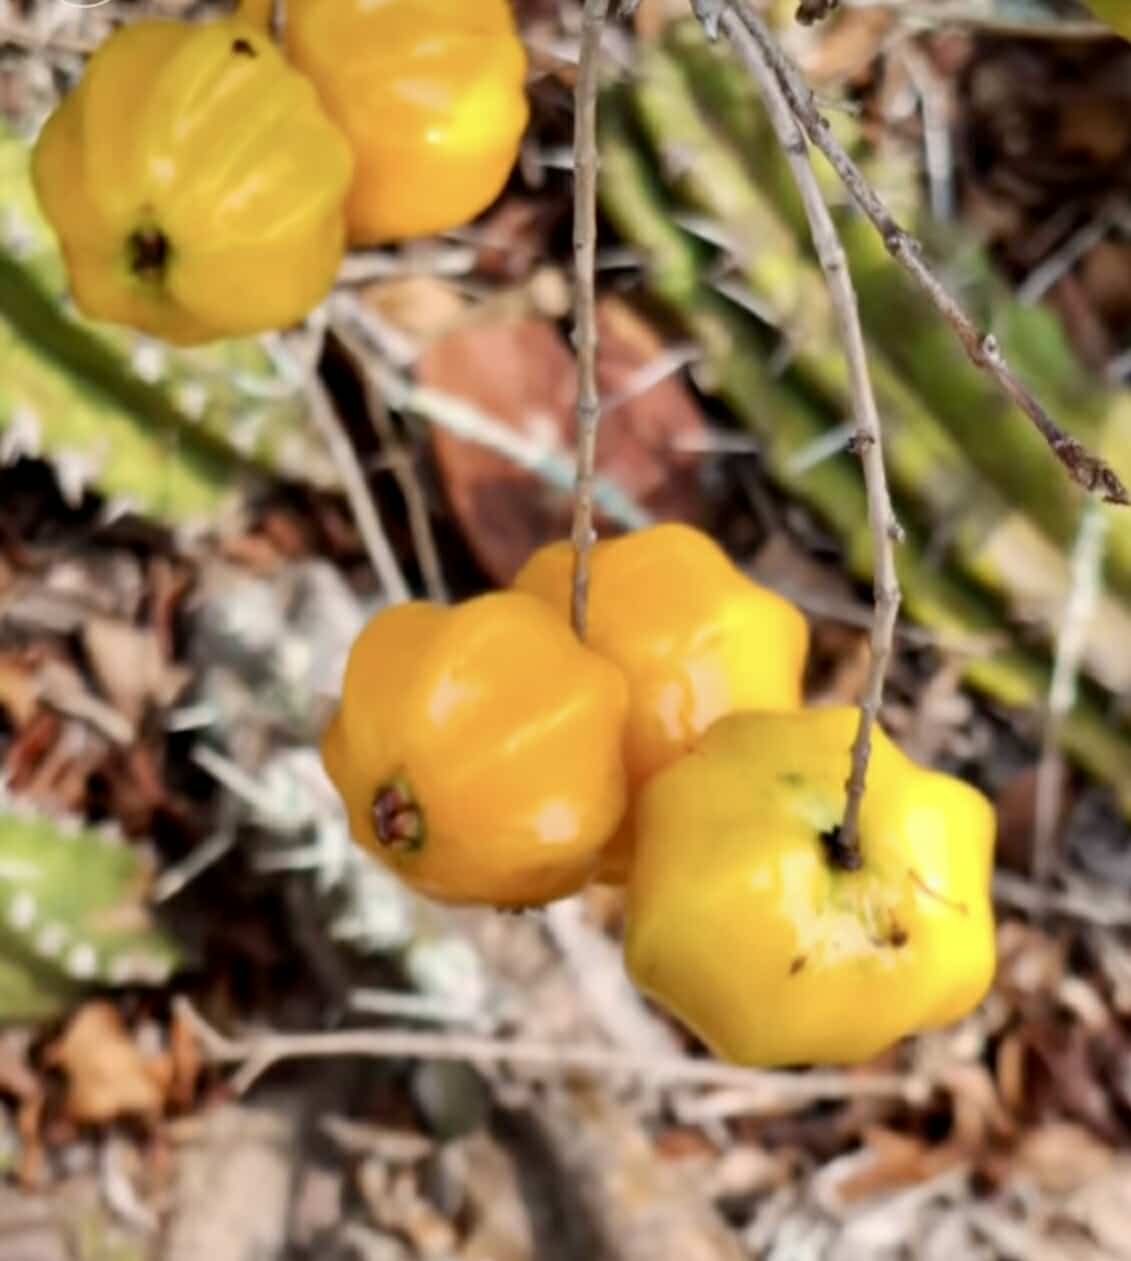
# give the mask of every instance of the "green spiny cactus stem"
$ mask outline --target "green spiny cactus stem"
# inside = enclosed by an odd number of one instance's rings
[[[0,1022],[47,1017],[64,1009],[84,985],[159,985],[165,983],[178,964],[178,953],[172,942],[154,924],[145,903],[148,880],[147,865],[139,848],[124,842],[112,829],[97,828],[70,818],[56,819],[39,813],[0,789]]]

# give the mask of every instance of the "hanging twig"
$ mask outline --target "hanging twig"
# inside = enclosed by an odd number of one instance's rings
[[[894,544],[901,534],[891,503],[884,462],[880,421],[871,380],[856,296],[845,253],[814,173],[806,141],[761,48],[732,11],[722,15],[722,26],[743,63],[760,88],[773,128],[790,164],[803,203],[818,258],[823,270],[849,371],[855,431],[853,443],[862,463],[874,552],[874,605],[871,630],[871,662],[860,706],[860,719],[852,750],[845,812],[835,847],[829,850],[844,867],[857,867],[861,863],[857,831],[874,726],[879,712],[901,596],[895,564]]]
[[[890,211],[834,136],[806,82],[748,0],[693,0],[694,9],[709,37],[716,38],[723,12],[734,13],[758,46],[793,113],[813,145],[829,160],[852,200],[876,228],[889,254],[909,273],[951,327],[974,365],[991,377],[1007,397],[1026,414],[1075,482],[1108,502],[1124,505],[1131,503],[1127,488],[1109,465],[1068,434],[1053,419],[1009,366],[994,335],[981,332],[923,259],[921,244],[896,221]]]
[[[593,488],[600,407],[596,376],[597,336],[595,282],[597,167],[596,121],[600,47],[610,0],[585,0],[575,92],[573,238],[574,273],[574,337],[578,363],[577,460],[573,526],[574,566],[572,590],[572,621],[578,636],[585,637],[587,617],[590,555],[594,540]]]

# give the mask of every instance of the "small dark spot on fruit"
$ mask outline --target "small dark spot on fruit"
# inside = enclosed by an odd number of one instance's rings
[[[799,955],[793,959],[790,965],[789,973],[791,976],[796,975],[803,970],[807,963],[807,955]]]
[[[170,242],[163,232],[155,228],[135,230],[128,239],[127,246],[130,270],[139,277],[149,279],[159,278],[165,270],[171,251]]]
[[[800,773],[792,771],[784,771],[779,776],[779,782],[789,787],[796,788],[801,788],[804,784],[804,778]]]
[[[254,46],[247,40],[243,38],[238,38],[233,41],[231,48],[233,54],[245,56],[253,58],[257,56]]]
[[[907,930],[898,924],[893,924],[888,938],[889,944],[893,947],[898,948],[907,944],[909,937]]]

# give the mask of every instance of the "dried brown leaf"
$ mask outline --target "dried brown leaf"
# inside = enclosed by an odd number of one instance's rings
[[[1065,944],[1051,937],[1040,929],[1017,920],[1007,920],[998,927],[998,965],[996,988],[1015,1006],[1021,1006],[1035,999],[1048,998],[1055,994],[1066,972]]]
[[[1114,1159],[1113,1151],[1083,1127],[1069,1122],[1055,1121],[1037,1127],[1024,1134],[1015,1152],[1015,1167],[1018,1172],[1036,1182],[1040,1189],[1055,1193],[1071,1192],[1109,1171]]]
[[[403,1170],[394,1172],[376,1159],[364,1161],[358,1172],[358,1188],[376,1224],[383,1228],[403,1235],[409,1239],[421,1258],[436,1258],[453,1253],[456,1240],[454,1227],[423,1195],[415,1171]]]
[[[467,1199],[467,1213],[471,1223],[468,1235],[460,1250],[461,1261],[536,1261],[538,1254],[529,1213],[524,1200],[519,1172],[512,1157],[488,1135],[481,1132],[464,1139],[458,1151],[463,1177],[463,1190]]]
[[[1032,1059],[1040,1070],[1040,1079],[1032,1085],[1031,1098],[1036,1110],[1055,1112],[1082,1122],[1098,1135],[1112,1142],[1120,1142],[1125,1135],[1114,1113],[1091,1040],[1085,1030],[1078,1025],[1065,1026],[1051,1021],[1034,1019],[1025,1024],[1024,1037]]]
[[[957,1143],[929,1144],[917,1137],[881,1127],[873,1127],[866,1132],[865,1142],[870,1158],[839,1181],[834,1193],[841,1204],[848,1205],[921,1183],[963,1163],[967,1157]]]
[[[156,630],[135,626],[120,620],[100,617],[88,620],[83,629],[83,644],[92,669],[104,693],[119,711],[134,723],[138,722],[150,706],[167,709],[189,684],[192,675],[187,669],[168,662]]]
[[[469,304],[455,286],[436,276],[425,274],[414,274],[381,281],[368,286],[360,293],[361,300],[392,327],[414,339],[426,344],[464,323]]]
[[[849,85],[871,71],[877,57],[882,51],[896,16],[880,9],[845,12],[837,22],[829,26],[808,50],[803,62],[805,69],[813,80],[822,84]]]
[[[641,0],[634,16],[634,26],[637,36],[645,40],[652,40],[660,36],[669,24],[687,17],[691,14],[690,0]]]
[[[1131,319],[1131,246],[1124,242],[1106,240],[1097,244],[1082,261],[1080,268],[1080,279],[1101,317],[1107,324],[1123,324]]]
[[[129,1035],[116,1008],[109,1002],[95,1001],[84,1004],[75,1014],[61,1035],[45,1050],[45,1063],[63,1072],[69,1081],[64,1110],[67,1118],[78,1124],[102,1125],[124,1116],[136,1116],[153,1122],[160,1115],[164,1102],[163,1093],[151,1067]]]
[[[539,264],[550,256],[549,235],[561,216],[563,203],[557,199],[510,196],[501,201],[479,224],[475,235],[478,248],[476,267],[477,273],[492,279],[512,282],[528,277]]]
[[[995,802],[998,829],[995,851],[996,861],[1004,868],[1027,876],[1032,868],[1032,844],[1036,819],[1037,767],[1027,766],[1007,779],[998,790]],[[1064,794],[1060,806],[1060,824],[1056,829],[1057,835],[1066,818],[1069,805],[1068,794]]]
[[[57,715],[44,711],[35,714],[17,735],[8,748],[4,768],[4,778],[14,792],[24,791],[35,770],[58,740],[63,728],[63,722]]]
[[[607,298],[599,304],[598,321],[601,340],[598,362],[599,389],[606,400],[622,399],[603,418],[597,453],[597,471],[618,481],[622,489],[659,518],[698,521],[704,513],[697,472],[698,456],[677,448],[681,439],[696,439],[704,428],[701,414],[689,390],[672,375],[640,393],[633,390],[633,377],[662,351],[664,345],[655,332],[621,301]],[[574,357],[556,327],[548,319],[509,318],[459,329],[431,344],[417,366],[421,383],[465,400],[551,453],[571,458],[576,425],[577,372]],[[500,584],[507,584],[534,549],[569,532],[570,496],[483,447],[451,436],[437,426],[433,431],[434,448],[453,509],[481,566]]]
[[[169,1035],[169,1054],[171,1069],[171,1077],[167,1092],[168,1101],[171,1107],[180,1110],[188,1109],[195,1097],[198,1082],[204,1066],[203,1055],[194,1025],[179,1006],[174,1008]]]
[[[978,1063],[954,1063],[948,1067],[942,1075],[941,1083],[950,1091],[954,1113],[953,1138],[960,1148],[970,1154],[978,1154],[991,1139],[1011,1139],[1015,1133],[1015,1124],[999,1097],[994,1079],[983,1065]]]
[[[34,667],[24,652],[0,652],[0,709],[6,712],[10,724],[14,730],[22,729],[30,722],[38,707],[40,691]]]
[[[1019,1030],[1012,1030],[997,1044],[995,1070],[999,1094],[1005,1107],[1013,1114],[1019,1114],[1024,1105],[1026,1093],[1025,1052],[1024,1038]]]
[[[0,1033],[0,1093],[22,1101],[38,1097],[41,1092],[41,1083],[26,1059],[26,1040],[12,1032]]]

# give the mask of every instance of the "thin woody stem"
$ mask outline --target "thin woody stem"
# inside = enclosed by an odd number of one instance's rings
[[[831,859],[848,870],[860,866],[858,828],[874,726],[880,709],[901,596],[896,569],[894,543],[902,535],[891,504],[883,455],[881,425],[870,374],[857,301],[846,255],[813,170],[805,138],[763,52],[734,12],[723,13],[721,26],[762,93],[772,125],[789,162],[803,202],[818,259],[823,270],[850,375],[855,432],[854,444],[862,464],[874,551],[874,605],[871,629],[871,662],[860,706],[860,718],[852,749],[845,814],[829,852]]]
[[[574,550],[571,614],[575,631],[583,639],[586,633],[591,551],[594,540],[593,512],[596,445],[600,411],[596,374],[597,336],[595,282],[597,170],[596,118],[601,40],[610,0],[585,0],[575,94],[573,242],[575,282],[574,334],[578,365],[577,458],[572,538]]]
[[[1009,366],[995,337],[980,330],[923,259],[922,244],[898,223],[831,131],[805,81],[748,0],[693,0],[693,6],[709,36],[717,34],[723,11],[734,13],[759,47],[794,115],[813,145],[827,158],[849,195],[877,230],[888,253],[915,281],[955,333],[972,363],[995,381],[999,388],[1031,421],[1075,483],[1108,502],[1123,505],[1131,504],[1126,486],[1112,468],[1059,426]]]

